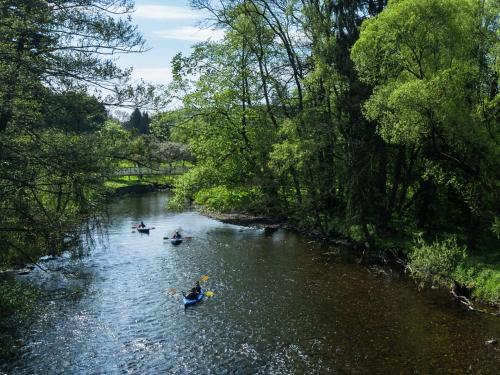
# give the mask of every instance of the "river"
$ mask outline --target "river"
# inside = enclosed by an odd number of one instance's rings
[[[442,291],[418,291],[414,283],[403,277],[357,265],[338,256],[323,256],[323,252],[336,253],[336,249],[314,243],[298,235],[284,231],[267,234],[261,230],[220,223],[194,212],[173,213],[164,208],[168,195],[164,193],[153,193],[140,196],[119,198],[110,208],[109,224],[105,224],[107,235],[86,254],[44,260],[41,265],[52,270],[46,273],[36,269],[22,279],[52,291],[44,316],[26,332],[18,361],[2,366],[7,373],[22,374],[305,374],[387,374],[400,373],[441,374],[448,373],[499,374],[500,352],[498,346],[485,346],[485,341],[493,337],[500,338],[500,320],[492,316],[469,312],[455,303]],[[210,278],[203,286],[216,294],[198,305],[183,309],[180,292],[205,275]],[[162,239],[178,229],[191,238],[177,247]],[[130,228],[141,220],[156,227],[149,235],[137,233]]]

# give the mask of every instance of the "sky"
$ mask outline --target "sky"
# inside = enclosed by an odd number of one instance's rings
[[[137,79],[143,79],[148,82],[159,84],[168,84],[171,80],[171,60],[179,51],[186,55],[190,53],[190,47],[197,42],[210,39],[216,40],[222,37],[220,30],[211,30],[204,25],[204,20],[206,13],[191,8],[188,0],[135,0],[135,11],[132,15],[132,22],[137,25],[144,37],[149,51],[139,54],[127,54],[119,57],[118,65],[124,68],[133,67],[132,78]]]

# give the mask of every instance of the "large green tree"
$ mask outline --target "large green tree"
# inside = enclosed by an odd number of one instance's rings
[[[198,0],[193,5],[210,11],[216,24],[228,31],[223,42],[199,46],[189,58],[179,58],[174,61],[179,80],[187,84],[176,86],[188,91],[184,102],[192,116],[203,111],[211,114],[213,118],[205,118],[207,136],[202,138],[192,134],[192,142],[201,142],[202,146],[193,148],[208,156],[219,154],[224,161],[234,160],[246,166],[235,164],[237,171],[246,173],[238,184],[257,183],[265,189],[270,202],[269,208],[295,214],[304,222],[326,233],[334,231],[336,218],[343,217],[357,225],[370,237],[367,226],[385,215],[385,205],[372,202],[383,202],[385,191],[385,174],[379,172],[385,167],[385,152],[381,138],[375,132],[375,125],[364,119],[361,113],[361,101],[369,96],[369,87],[359,81],[348,52],[357,38],[362,20],[382,10],[386,1],[366,1],[344,2],[318,1],[291,2],[248,0],[233,2],[214,2],[207,0]],[[215,151],[215,145],[228,144],[229,152]],[[187,77],[193,72],[202,73],[193,84]],[[233,122],[231,126],[220,126],[229,121]],[[220,161],[214,164],[220,173]],[[213,146],[206,142],[216,140]],[[236,133],[227,134],[228,128]],[[199,157],[200,162],[207,157]]]
[[[364,23],[360,38],[353,48],[352,55],[363,81],[375,86],[374,92],[364,106],[366,118],[379,123],[378,131],[385,141],[399,150],[395,166],[397,170],[392,181],[391,207],[397,206],[396,210],[412,209],[419,225],[429,229],[450,230],[449,226],[460,224],[466,231],[470,244],[474,243],[479,233],[490,226],[499,211],[498,185],[500,166],[498,103],[498,3],[488,1],[422,0],[400,0],[391,2],[388,8],[377,17]]]
[[[46,252],[57,253],[70,238],[78,238],[80,224],[95,217],[104,180],[114,160],[122,154],[106,137],[116,137],[116,132],[107,131],[105,104],[123,104],[131,100],[144,98],[149,89],[143,86],[135,88],[128,84],[129,71],[116,67],[114,56],[119,53],[140,52],[143,48],[144,40],[126,16],[133,8],[130,0],[0,0],[0,262],[25,261],[31,256]]]

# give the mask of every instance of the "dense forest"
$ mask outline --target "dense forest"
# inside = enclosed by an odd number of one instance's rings
[[[130,0],[0,0],[0,263],[26,262],[46,253],[56,254],[80,239],[82,234],[98,224],[109,176],[124,161],[140,165],[175,158],[195,160],[192,168],[176,181],[171,207],[181,207],[193,202],[215,211],[245,211],[282,219],[323,238],[347,237],[369,248],[397,248],[406,251],[416,276],[446,279],[460,268],[464,285],[477,276],[487,281],[482,297],[500,300],[498,258],[500,227],[499,64],[499,3],[494,0],[299,0],[192,0],[192,6],[211,16],[205,22],[226,32],[222,40],[195,44],[189,57],[179,54],[172,60],[173,82],[159,98],[147,84],[130,85],[130,71],[117,68],[113,55],[144,50],[144,39],[126,16],[134,7]],[[150,115],[142,109],[145,103],[159,103],[159,99],[181,103],[180,108]],[[111,119],[107,110],[113,106],[136,108],[125,125]]]
[[[258,0],[224,1],[194,0],[191,5],[210,13],[209,21],[226,32],[223,41],[197,44],[189,56],[177,55],[173,60],[174,79],[170,94],[182,98],[182,109],[165,114],[164,130],[168,128],[173,139],[189,143],[197,159],[195,167],[177,181],[173,208],[193,201],[211,210],[257,212],[287,219],[299,227],[326,237],[346,236],[369,247],[397,247],[411,252],[414,274],[444,279],[471,254],[498,260],[500,226],[499,173],[500,169],[499,122],[499,5],[497,1],[464,0],[410,0],[306,1]],[[490,286],[498,299],[498,275]]]

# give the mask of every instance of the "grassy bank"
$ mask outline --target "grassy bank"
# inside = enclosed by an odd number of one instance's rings
[[[491,305],[500,306],[500,254],[497,252],[477,250],[473,252],[461,244],[454,235],[443,236],[439,240],[427,241],[421,236],[417,236],[412,243],[406,246],[404,250],[407,258],[407,267],[412,277],[424,285],[438,286],[447,288],[462,296]]]
[[[454,271],[452,275],[453,279],[471,290],[473,298],[500,306],[500,254],[492,255],[478,255],[468,256]]]
[[[137,176],[126,176],[113,178],[106,181],[105,186],[107,188],[111,195],[116,194],[127,193],[137,191],[137,192],[162,188],[167,188],[172,186],[177,176],[165,175],[154,175],[152,176],[145,176],[141,177]]]

